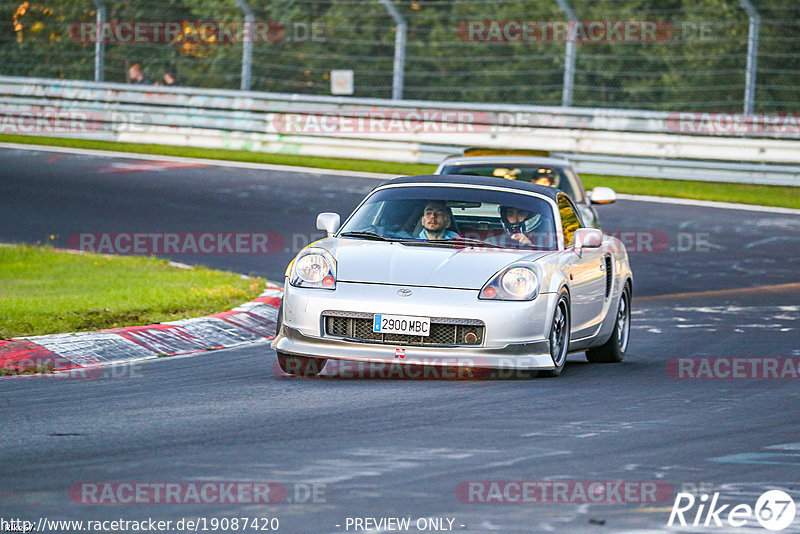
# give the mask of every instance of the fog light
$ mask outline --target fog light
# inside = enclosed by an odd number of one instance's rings
[[[475,344],[477,341],[477,335],[473,332],[469,331],[471,332],[467,332],[464,336],[464,342],[468,344]]]

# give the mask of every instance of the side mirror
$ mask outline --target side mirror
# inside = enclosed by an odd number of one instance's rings
[[[340,226],[340,218],[339,214],[331,212],[325,212],[318,214],[315,227],[319,230],[323,230],[327,232],[327,236],[330,237],[334,235]]]
[[[613,189],[606,187],[595,187],[591,192],[590,196],[590,200],[592,204],[610,204],[616,202],[616,195]]]
[[[578,253],[583,249],[594,249],[602,247],[603,238],[603,234],[601,230],[593,228],[581,228],[576,230],[574,236],[574,243],[575,249]]]

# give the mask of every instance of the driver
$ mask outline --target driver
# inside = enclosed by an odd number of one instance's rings
[[[503,226],[507,234],[513,239],[525,245],[532,245],[534,244],[531,238],[534,234],[533,230],[540,226],[544,217],[540,214],[512,207],[502,206],[499,209]]]
[[[426,203],[421,219],[422,228],[418,236],[421,239],[434,240],[451,239],[460,237],[457,233],[448,229],[452,220],[452,211],[444,201],[437,200],[433,200]]]

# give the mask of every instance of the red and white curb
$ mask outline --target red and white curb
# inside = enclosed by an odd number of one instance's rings
[[[89,332],[46,335],[0,340],[0,368],[9,376],[44,368],[50,371],[73,370],[167,356],[182,355],[249,344],[274,338],[278,309],[283,293],[283,288],[270,284],[259,297],[231,310],[207,316],[142,326],[126,327]]]

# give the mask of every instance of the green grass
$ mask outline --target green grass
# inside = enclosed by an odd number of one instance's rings
[[[55,251],[51,248],[22,245],[2,245],[0,251],[0,339],[52,333],[82,331],[136,325],[143,325],[204,315],[229,309],[255,297],[263,291],[265,280],[258,278],[242,278],[239,274],[217,271],[202,267],[187,269],[171,266],[168,261],[152,258],[129,256],[105,256],[93,254],[74,254]]]
[[[0,134],[0,142],[8,142],[163,155],[312,167],[348,171],[374,172],[401,175],[429,174],[435,171],[435,165],[329,158],[257,152],[242,150],[210,149],[149,144],[122,143],[114,142],[4,134]],[[673,180],[581,174],[587,190],[599,185],[611,187],[620,193],[648,195],[729,202],[792,208],[800,208],[800,187],[788,187],[695,181]]]
[[[670,180],[584,174],[580,175],[587,190],[597,186],[612,187],[616,192],[621,193],[706,200],[800,209],[800,187],[756,185],[698,181]]]

